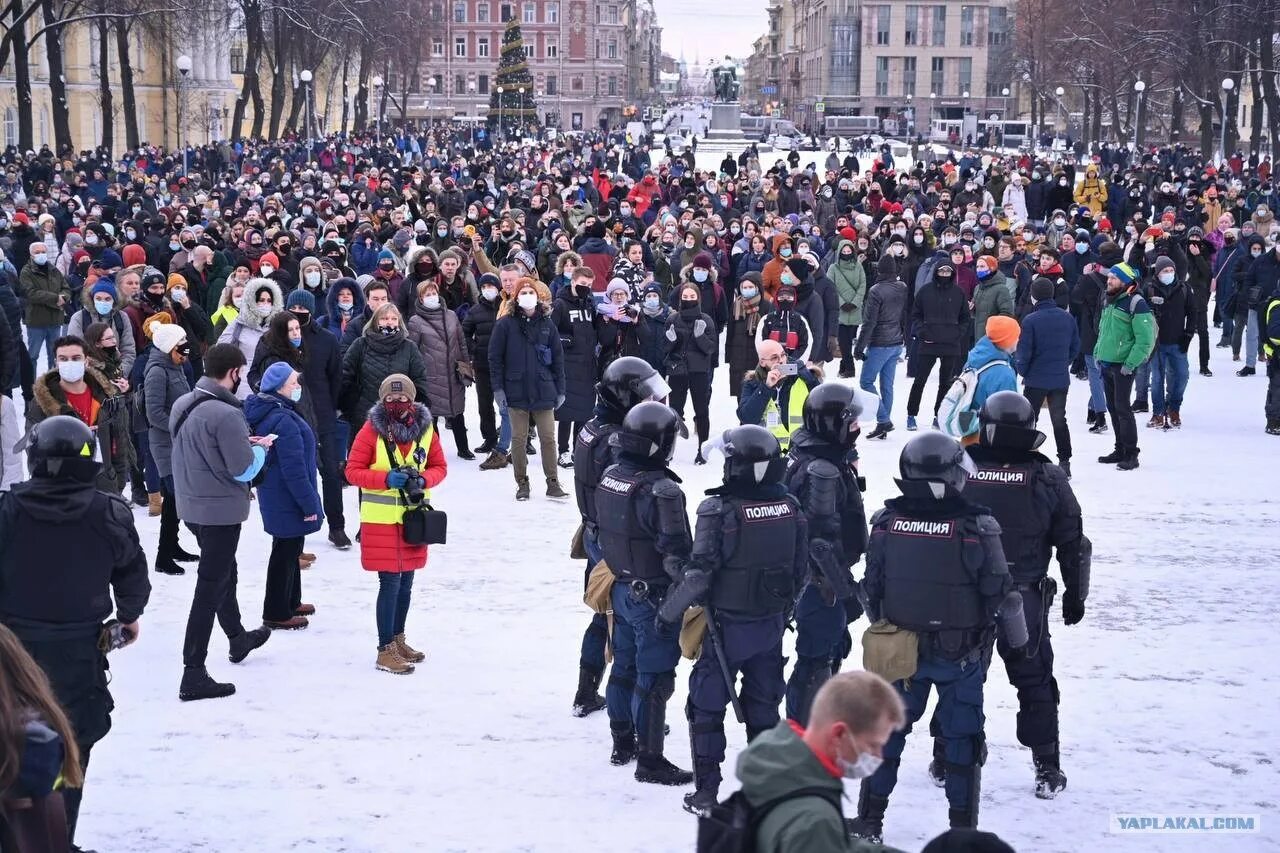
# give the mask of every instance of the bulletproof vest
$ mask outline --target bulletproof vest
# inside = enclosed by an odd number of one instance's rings
[[[978,582],[985,560],[985,553],[972,518],[964,516],[948,518],[912,518],[896,512],[887,512],[876,524],[884,533],[882,614],[887,620],[901,627],[920,632],[963,631],[987,626],[991,621],[984,613]]]
[[[602,475],[595,491],[595,501],[600,544],[604,558],[614,575],[623,580],[665,581],[670,580],[663,569],[663,558],[657,549],[653,536],[645,532],[640,523],[639,501],[646,496],[650,497],[653,484],[667,477],[665,471],[638,471],[618,465],[612,465]]]
[[[613,462],[613,453],[609,443],[609,436],[619,429],[618,425],[605,423],[593,418],[582,427],[575,442],[573,453],[575,495],[580,513],[584,520],[591,523],[597,523],[596,488],[605,471]]]
[[[791,495],[772,499],[757,500],[725,496],[722,505],[721,565],[714,575],[709,602],[720,612],[749,617],[763,617],[784,612],[795,600],[794,575],[796,536],[800,506]]]
[[[1002,529],[1001,539],[1011,577],[1017,583],[1036,583],[1046,575],[1050,556],[1047,535],[1051,522],[1045,487],[1041,476],[1042,462],[1003,463],[985,460],[977,462],[978,471],[970,476],[965,491],[965,496],[976,504],[988,507]]]

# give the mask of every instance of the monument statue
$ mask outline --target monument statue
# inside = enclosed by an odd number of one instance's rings
[[[737,79],[738,75],[738,69],[736,63],[727,55],[724,60],[716,64],[711,70],[714,88],[714,99],[719,102],[729,103],[738,101],[740,85]]]

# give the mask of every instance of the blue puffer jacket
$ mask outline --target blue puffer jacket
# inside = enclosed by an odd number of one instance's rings
[[[1070,386],[1069,366],[1081,349],[1081,341],[1078,325],[1068,312],[1058,307],[1054,300],[1043,300],[1024,319],[1016,353],[1018,372],[1023,376],[1025,387],[1052,390],[1066,389]]]
[[[317,459],[315,434],[303,418],[295,411],[293,402],[273,393],[258,393],[244,401],[244,412],[252,434],[262,436],[273,434],[277,436],[267,457],[264,480],[257,490],[258,503],[265,531],[275,537],[286,538],[301,537],[317,531],[323,526],[324,516],[321,500],[316,485]],[[314,521],[303,521],[307,516],[315,516]]]
[[[977,387],[972,403],[972,411],[979,411],[989,396],[1000,391],[1017,390],[1017,384],[1012,355],[1000,349],[988,337],[982,336],[970,351],[964,367],[976,370],[994,360],[1001,363],[979,374]]]
[[[508,407],[534,411],[554,409],[558,397],[565,395],[565,377],[561,339],[545,305],[539,304],[531,318],[518,308],[501,318],[495,323],[488,347],[489,366],[494,389],[506,393]]]

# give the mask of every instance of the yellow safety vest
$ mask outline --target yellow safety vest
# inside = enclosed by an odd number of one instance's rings
[[[1272,338],[1268,332],[1271,326],[1271,316],[1273,312],[1280,309],[1280,297],[1273,297],[1267,303],[1261,323],[1262,329],[1264,354],[1269,360],[1276,350],[1280,349],[1280,339]]]
[[[781,417],[775,397],[770,399],[766,407],[763,424],[778,440],[783,452],[788,451],[791,433],[803,426],[803,408],[809,393],[808,385],[802,379],[798,378],[792,383],[788,400],[788,411],[785,419]]]
[[[362,523],[393,525],[401,523],[405,509],[407,505],[398,489],[370,490],[362,490],[360,501],[360,518]],[[387,453],[387,442],[379,434],[375,443],[375,458],[370,470],[390,471],[395,467],[405,464],[406,459],[400,459],[394,463]],[[407,456],[415,456],[420,448],[425,454],[429,454],[433,431],[432,427],[428,426],[427,430]],[[425,490],[425,499],[430,500],[430,490]],[[399,452],[397,446],[392,443],[395,453]]]

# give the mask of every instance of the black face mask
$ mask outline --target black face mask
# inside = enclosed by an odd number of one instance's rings
[[[183,342],[174,347],[174,351],[185,358],[190,358],[191,352],[191,344],[188,342]]]
[[[233,395],[237,394],[239,389],[241,385],[242,378],[238,373],[236,377],[233,381],[232,386],[230,390]]]
[[[308,312],[298,312],[290,311],[297,320],[300,326],[304,327],[308,325],[311,319],[311,314]]]
[[[149,304],[157,307],[163,305],[164,294],[157,294],[145,290],[144,295]]]
[[[189,251],[194,249],[196,245],[196,241],[192,240],[182,241],[183,248]]]

